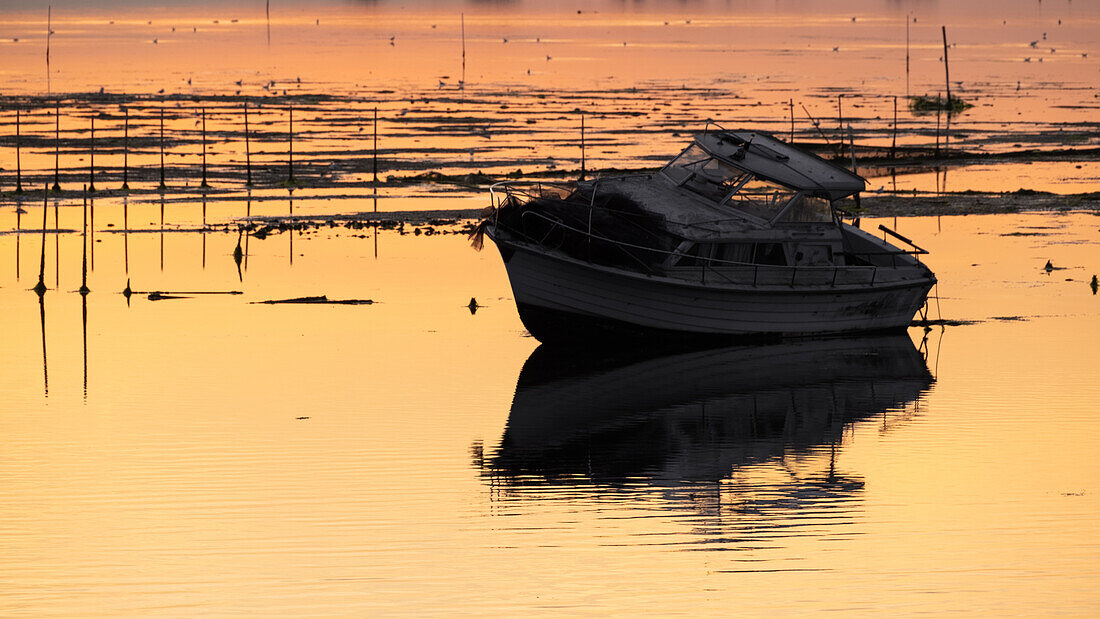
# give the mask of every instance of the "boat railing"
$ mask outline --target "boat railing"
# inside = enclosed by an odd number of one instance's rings
[[[880,267],[873,265],[770,265],[694,256],[678,252],[624,242],[588,232],[559,220],[534,211],[526,211],[523,216],[537,217],[551,224],[541,242],[520,231],[508,228],[513,232],[541,246],[556,227],[587,237],[588,242],[595,241],[605,242],[615,247],[639,265],[647,273],[694,281],[696,273],[701,284],[716,281],[737,285],[786,285],[793,287],[800,285],[818,285],[834,287],[838,285],[875,285]],[[659,271],[633,253],[630,249],[660,254],[673,257],[690,257],[698,261],[697,265],[665,268]]]

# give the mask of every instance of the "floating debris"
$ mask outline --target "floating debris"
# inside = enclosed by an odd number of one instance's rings
[[[963,320],[941,319],[935,319],[931,320],[915,320],[910,323],[910,326],[915,327],[948,326],[967,326],[981,323],[983,321],[977,320]]]
[[[191,298],[184,295],[176,295],[164,293],[157,292],[153,292],[148,294],[147,298],[151,301],[167,300],[172,299],[176,299]]]
[[[370,305],[375,302],[370,299],[328,299],[327,296],[322,295],[320,296],[307,296],[287,299],[271,300],[252,302],[252,304],[325,304],[348,305]]]

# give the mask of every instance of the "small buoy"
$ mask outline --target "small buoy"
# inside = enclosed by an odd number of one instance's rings
[[[1045,265],[1044,268],[1047,272],[1054,270],[1054,266],[1052,264],[1050,260],[1048,260]]]
[[[1096,275],[1094,275],[1090,283],[1090,286],[1093,293],[1095,296],[1097,293],[1099,287],[1100,289],[1100,284]]]
[[[471,297],[469,304],[467,306],[471,313],[471,314],[475,314],[478,308],[480,307],[476,299],[476,298]]]
[[[132,296],[132,292],[130,280],[128,277],[126,288],[121,293],[128,299]]]

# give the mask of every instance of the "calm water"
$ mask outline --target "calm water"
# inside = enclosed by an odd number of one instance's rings
[[[523,330],[496,250],[474,252],[464,237],[334,227],[257,237],[197,229],[247,216],[347,213],[374,209],[368,136],[378,107],[382,177],[576,169],[579,110],[586,110],[589,168],[652,166],[674,153],[709,117],[784,134],[794,100],[797,140],[812,138],[841,139],[837,94],[860,149],[891,144],[893,96],[901,97],[898,144],[991,152],[1079,150],[1016,162],[965,162],[950,169],[869,170],[870,190],[1002,192],[1024,187],[1064,194],[1100,190],[1096,145],[1100,12],[1088,2],[644,3],[557,7],[544,3],[273,3],[269,18],[262,2],[53,2],[50,78],[45,67],[45,14],[40,3],[14,0],[0,9],[0,437],[0,614],[7,616],[166,615],[690,614],[905,613],[1096,615],[1100,610],[1100,299],[1087,284],[1100,270],[1100,218],[1088,211],[883,221],[932,251],[928,261],[941,280],[930,313],[965,324],[885,338],[822,341],[664,355],[594,348],[565,354],[542,348]],[[55,147],[49,97],[62,98],[60,164],[66,191],[84,183],[86,122],[97,121],[97,184],[121,185],[119,140],[129,108],[133,196],[96,197],[90,224],[87,297],[80,296],[83,216],[74,193],[51,200],[43,255],[41,202],[13,197],[14,107],[21,108],[21,164],[29,186],[52,179]],[[382,188],[381,211],[480,208],[488,203],[483,192],[427,183]],[[940,24],[949,29],[953,92],[976,104],[950,125],[905,110],[905,92],[936,94],[942,82]],[[258,187],[243,190],[240,97],[250,97]],[[281,187],[290,96],[295,104],[296,160],[307,186],[290,195]],[[212,193],[197,197],[200,108],[207,107]],[[170,193],[156,197],[157,119],[165,108]],[[311,295],[375,301],[369,305],[268,305],[255,302]],[[910,18],[912,75],[904,78],[905,24]],[[468,53],[464,89],[460,53],[464,18]],[[46,294],[33,294],[43,256]],[[149,300],[158,289],[182,298]]]
[[[600,350],[565,356],[542,349],[522,330],[498,255],[470,250],[463,237],[329,230],[294,237],[293,266],[287,233],[252,240],[240,278],[232,256],[237,235],[174,233],[159,234],[110,234],[119,212],[97,212],[95,266],[82,307],[79,234],[47,237],[47,291],[41,305],[33,291],[41,246],[35,235],[0,235],[0,310],[5,318],[0,353],[0,430],[6,438],[0,457],[0,606],[4,614],[335,614],[461,612],[498,614],[808,612],[1094,613],[1098,605],[1098,496],[1100,308],[1086,281],[1100,269],[1096,217],[1088,213],[901,219],[897,228],[933,250],[928,260],[939,276],[942,316],[979,323],[884,339],[827,341],[654,357]],[[118,294],[128,276],[137,290],[241,290],[243,294],[152,301]],[[362,306],[258,305],[251,301],[316,294],[378,301]],[[484,306],[473,315],[464,306],[472,295]],[[1065,270],[1043,271],[1046,259]]]

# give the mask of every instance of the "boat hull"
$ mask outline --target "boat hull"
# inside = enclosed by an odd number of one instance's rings
[[[794,337],[812,337],[854,333],[903,331],[924,302],[935,280],[931,277],[876,286],[751,287],[707,286],[666,277],[654,277],[590,264],[494,237],[504,260],[522,322],[534,337],[544,343],[587,341],[594,338],[659,340],[687,344]]]

